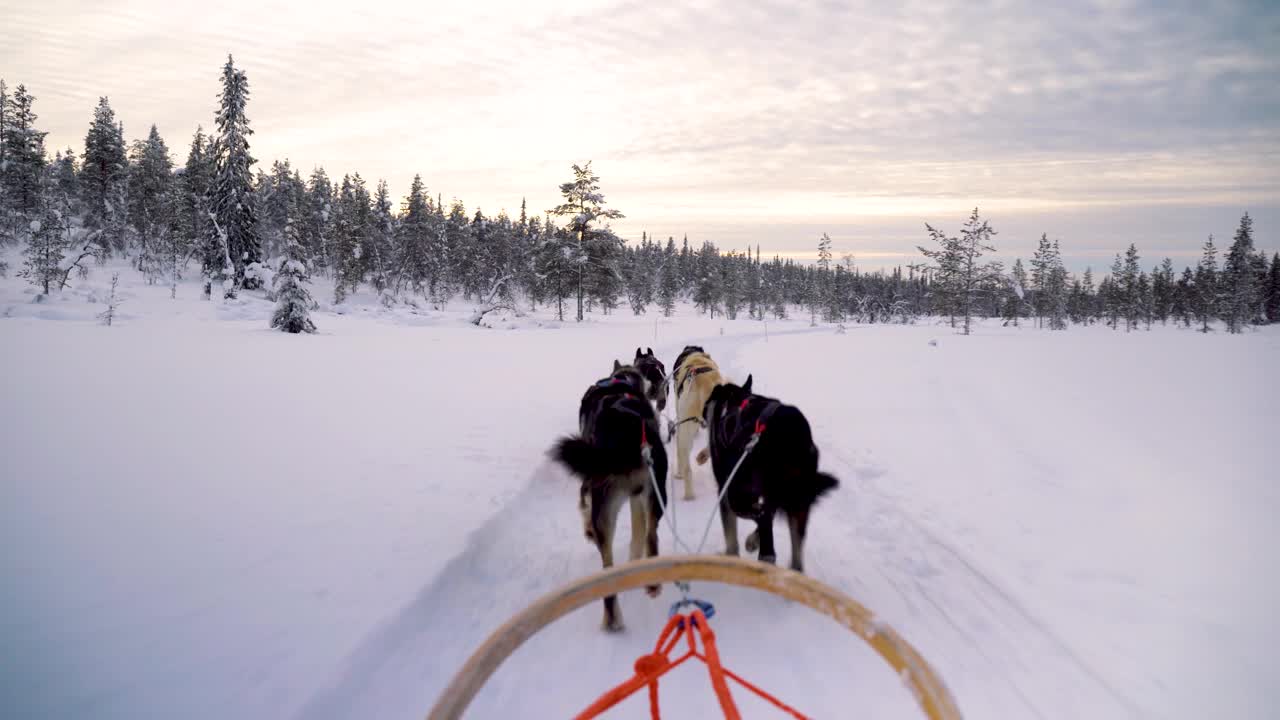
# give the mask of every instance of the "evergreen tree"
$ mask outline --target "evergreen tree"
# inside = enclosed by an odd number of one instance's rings
[[[1143,297],[1139,290],[1139,280],[1143,274],[1140,269],[1140,258],[1136,250],[1135,245],[1131,243],[1125,255],[1125,260],[1120,280],[1120,284],[1123,300],[1127,331],[1136,328],[1142,315]]]
[[[942,293],[951,309],[953,326],[956,315],[963,319],[964,334],[969,335],[975,307],[982,295],[989,293],[1001,284],[999,265],[979,262],[984,253],[996,250],[990,243],[990,237],[996,233],[986,220],[981,219],[976,206],[959,238],[949,237],[927,224],[927,230],[940,247],[934,250],[919,248],[926,257],[934,261],[934,288]]]
[[[1087,267],[1084,273],[1081,286],[1082,298],[1082,314],[1084,318],[1083,322],[1090,324],[1096,320],[1098,316],[1098,311],[1096,301],[1096,295],[1091,267]]]
[[[1173,313],[1174,298],[1176,290],[1176,280],[1172,260],[1166,257],[1161,264],[1152,274],[1152,289],[1153,315],[1163,324],[1167,324],[1169,317]]]
[[[431,213],[421,176],[415,175],[408,195],[402,206],[402,218],[398,230],[397,292],[406,287],[413,293],[426,295],[426,289],[434,282],[435,270],[430,253],[431,225]]]
[[[1195,314],[1196,301],[1195,296],[1195,284],[1194,275],[1190,267],[1185,267],[1182,276],[1177,282],[1174,295],[1173,313],[1176,319],[1180,320],[1185,327],[1189,327]]]
[[[41,205],[42,193],[42,180],[45,173],[46,162],[44,140],[47,133],[37,130],[35,124],[37,117],[33,109],[35,99],[20,83],[11,97],[0,101],[7,108],[0,143],[4,148],[4,163],[0,167],[0,211],[6,212],[4,237],[18,238],[25,234],[31,234],[30,222],[43,220]]]
[[[219,96],[220,104],[216,119],[219,134],[213,144],[214,174],[209,205],[212,222],[205,241],[224,251],[224,268],[206,267],[207,283],[216,278],[233,281],[226,294],[233,298],[237,288],[255,289],[261,286],[260,269],[262,251],[253,193],[252,165],[256,160],[250,155],[249,136],[253,133],[245,113],[249,94],[249,86],[245,72],[236,69],[230,54],[222,72],[222,91]]]
[[[1111,275],[1104,280],[1104,287],[1100,287],[1100,295],[1102,300],[1104,311],[1108,319],[1106,324],[1114,330],[1118,329],[1118,321],[1120,317],[1124,316],[1127,305],[1126,296],[1124,292],[1124,264],[1121,256],[1117,253],[1111,269]]]
[[[332,269],[334,196],[334,190],[324,168],[315,168],[310,176],[302,212],[301,242],[310,267],[328,270]]]
[[[367,244],[366,238],[371,226],[370,198],[364,180],[357,174],[344,176],[336,204],[333,223],[334,243],[332,260],[334,264],[335,284],[335,304],[343,303],[348,295],[355,292],[363,280],[364,265],[361,258]]]
[[[578,250],[576,258],[578,274],[577,288],[578,302],[577,321],[582,322],[589,272],[597,276],[596,293],[603,303],[616,297],[615,268],[613,264],[621,247],[621,241],[606,224],[601,227],[595,226],[598,221],[623,218],[622,212],[605,207],[605,199],[599,188],[599,179],[591,170],[591,162],[583,166],[573,164],[574,180],[561,185],[559,189],[565,201],[550,212],[570,218],[566,230],[577,236]]]
[[[373,198],[370,219],[370,226],[366,239],[366,249],[363,253],[365,264],[365,270],[375,290],[380,293],[391,287],[395,270],[393,262],[395,251],[395,220],[393,216],[389,190],[385,181],[380,179]]]
[[[1016,328],[1019,324],[1019,320],[1023,316],[1025,304],[1025,296],[1028,289],[1028,277],[1020,257],[1015,262],[1011,272],[1009,283],[1009,291],[1005,298],[1005,309],[1003,314],[1006,325],[1011,324]]]
[[[61,265],[68,246],[65,224],[70,218],[63,218],[57,208],[51,203],[46,203],[40,216],[30,221],[28,245],[24,254],[25,259],[23,269],[18,272],[18,276],[41,288],[42,295],[48,296],[51,288],[60,290],[66,275]]]
[[[128,191],[129,209],[128,218],[138,240],[138,254],[135,267],[147,276],[149,283],[154,283],[156,276],[163,270],[158,237],[170,229],[173,221],[169,214],[172,208],[170,195],[173,187],[172,163],[168,150],[155,125],[151,125],[147,140],[134,142],[132,164],[130,168]]]
[[[660,274],[661,278],[660,289],[658,294],[660,306],[665,317],[672,317],[680,289],[679,259],[673,238],[669,237],[668,242],[663,251]]]
[[[1051,246],[1047,238],[1047,233],[1042,233],[1038,247],[1031,262],[1032,270],[1031,274],[1033,294],[1033,306],[1037,320],[1037,326],[1043,326],[1044,319],[1048,312],[1049,298],[1048,293],[1051,271]]]
[[[814,307],[823,309],[825,321],[834,323],[835,319],[831,311],[832,300],[830,282],[832,254],[831,248],[832,242],[828,234],[824,232],[819,241],[818,248],[817,272],[813,286],[814,293],[812,302]]]
[[[694,301],[699,310],[708,314],[713,318],[720,307],[721,291],[721,275],[719,269],[719,253],[713,244],[705,240],[695,260]]]
[[[558,320],[564,321],[564,301],[570,296],[577,281],[578,255],[576,240],[564,230],[555,227],[549,219],[543,225],[541,234],[536,241],[536,259],[538,276],[546,291],[546,296],[553,299],[556,303]]]
[[[1061,258],[1059,243],[1056,239],[1052,244],[1047,260],[1047,276],[1046,284],[1045,311],[1048,317],[1050,330],[1065,330],[1067,326],[1067,274]]]
[[[1280,252],[1273,255],[1268,278],[1265,311],[1265,316],[1268,323],[1275,323],[1280,322]]]
[[[177,204],[178,222],[178,231],[183,237],[184,242],[190,247],[198,247],[208,235],[209,216],[207,202],[210,188],[213,168],[207,138],[203,135],[202,127],[198,127],[190,146],[186,162],[177,183],[180,198]],[[202,267],[210,262],[212,258],[202,257]]]
[[[1240,333],[1253,318],[1255,305],[1256,277],[1253,266],[1252,218],[1246,213],[1241,219],[1232,245],[1224,262],[1220,278],[1220,311],[1229,333]]]
[[[1213,243],[1213,237],[1211,234],[1203,247],[1203,254],[1196,271],[1194,284],[1195,294],[1195,313],[1202,326],[1200,331],[1207,333],[1211,329],[1209,323],[1217,315],[1219,306],[1218,273],[1216,255],[1216,248]]]
[[[286,226],[284,238],[284,255],[274,279],[274,291],[277,301],[270,327],[289,333],[314,333],[316,328],[308,313],[313,301],[306,287],[308,276],[302,237],[303,209],[295,195],[286,207]]]
[[[124,252],[126,247],[128,173],[129,169],[122,130],[110,105],[107,97],[101,97],[85,140],[84,160],[81,166],[81,187],[86,211],[85,224],[104,258],[115,252]]]

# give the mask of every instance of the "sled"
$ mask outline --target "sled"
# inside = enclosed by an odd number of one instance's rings
[[[926,660],[905,640],[855,600],[806,575],[753,560],[715,555],[668,555],[634,561],[591,575],[543,596],[491,634],[458,671],[430,711],[427,720],[457,720],[491,675],[518,647],[543,628],[572,611],[610,595],[647,586],[692,581],[715,582],[756,589],[797,602],[826,615],[862,638],[899,676],[929,720],[957,720],[962,717],[947,687]],[[649,681],[639,675],[643,658],[637,664],[637,688],[651,683],[650,697],[656,713],[657,691],[656,674]],[[701,610],[689,615],[688,633],[701,622],[700,630],[711,635]],[[728,716],[732,716],[724,702],[722,677],[717,685],[714,669],[711,678]],[[718,664],[712,636],[703,652]],[[673,606],[671,626],[685,624]],[[734,676],[734,680],[764,696],[768,696]],[[696,654],[690,637],[690,653],[711,664],[706,657]],[[776,704],[796,716],[804,717],[775,700]],[[604,696],[594,705],[603,707]],[[669,631],[664,630],[659,646]]]

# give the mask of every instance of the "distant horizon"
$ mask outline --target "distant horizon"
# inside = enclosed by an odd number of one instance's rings
[[[822,232],[867,270],[904,263],[926,239],[924,222],[955,233],[975,205],[997,230],[997,256],[1029,258],[1041,233],[1060,240],[1068,270],[1102,270],[1133,241],[1149,267],[1164,257],[1192,260],[1209,233],[1226,245],[1246,210],[1255,220],[1255,245],[1271,254],[1280,246],[1280,68],[1280,11],[1264,3],[1126,3],[1044,7],[1031,3],[980,5],[927,2],[904,9],[850,5],[741,7],[721,0],[668,7],[612,0],[562,7],[510,2],[461,6],[380,5],[355,18],[323,4],[300,14],[284,2],[235,0],[193,28],[189,11],[154,0],[119,7],[74,0],[57,8],[32,4],[8,12],[17,41],[0,48],[5,81],[31,90],[49,156],[69,147],[79,156],[98,96],[108,96],[130,142],[156,124],[180,166],[197,125],[211,130],[221,67],[229,52],[248,76],[255,170],[288,158],[304,177],[320,166],[334,179],[358,171],[371,185],[385,178],[399,206],[414,174],[421,174],[430,194],[463,201],[469,212],[517,214],[523,197],[537,215],[554,206],[572,164],[592,161],[609,204],[626,215],[612,225],[629,242],[646,233],[738,250],[759,245],[766,256],[811,257]],[[984,27],[979,44],[963,28]]]

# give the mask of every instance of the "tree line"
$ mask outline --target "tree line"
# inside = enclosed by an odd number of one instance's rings
[[[1208,331],[1217,320],[1234,333],[1251,324],[1280,321],[1280,254],[1269,260],[1253,247],[1252,219],[1245,214],[1221,265],[1211,236],[1198,265],[1177,275],[1168,257],[1147,272],[1132,244],[1096,284],[1091,268],[1078,277],[1065,271],[1058,242],[1043,237],[1027,269],[1019,258],[1010,268],[987,259],[996,231],[975,210],[956,238],[927,224],[921,262],[865,273],[847,255],[836,262],[828,235],[819,239],[817,263],[762,258],[759,247],[725,251],[712,243],[643,236],[639,243],[625,243],[607,224],[623,215],[608,205],[590,163],[572,166],[573,178],[560,186],[562,204],[539,213],[522,204],[517,216],[468,211],[462,201],[430,193],[419,175],[397,204],[383,180],[371,185],[357,172],[333,180],[318,166],[306,177],[286,159],[254,171],[247,76],[227,57],[211,133],[197,127],[183,164],[177,166],[156,127],[130,145],[107,97],[99,98],[80,154],[69,148],[47,158],[32,95],[20,84],[12,93],[0,79],[0,244],[22,244],[26,250],[20,274],[49,295],[113,256],[125,257],[151,283],[168,284],[172,296],[193,265],[198,266],[205,298],[261,288],[278,303],[272,325],[295,332],[312,330],[310,278],[317,273],[333,279],[335,304],[364,289],[387,305],[402,303],[442,308],[458,297],[477,306],[477,320],[492,309],[553,306],[558,315],[654,310],[669,316],[681,300],[714,317],[784,318],[800,309],[815,322],[913,322],[922,317],[942,317],[967,333],[974,318],[1002,318],[1007,325],[1028,322],[1054,330],[1096,322],[1128,330],[1172,321]]]

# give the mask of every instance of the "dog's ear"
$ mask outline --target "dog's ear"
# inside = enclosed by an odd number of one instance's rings
[[[635,358],[640,359],[642,356],[641,348],[637,347],[635,353]]]
[[[750,394],[752,391],[752,386],[753,380],[752,375],[749,374],[748,377],[742,387],[742,390],[746,393]]]
[[[613,371],[615,372],[621,368],[622,367],[621,363],[617,360],[615,359],[613,366]]]
[[[652,356],[655,354],[654,353],[651,347],[647,347],[646,350],[648,355]]]

